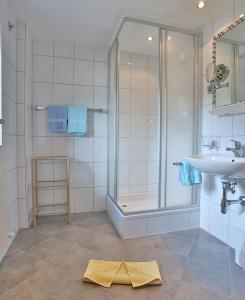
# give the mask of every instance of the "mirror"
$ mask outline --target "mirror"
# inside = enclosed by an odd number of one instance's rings
[[[205,77],[208,83],[210,83],[214,80],[215,70],[215,64],[212,62],[208,64],[206,68]]]
[[[214,47],[213,51],[214,55],[214,61],[207,66],[206,71],[206,79],[209,83],[208,89],[208,93],[213,95],[213,99],[214,107],[217,107],[245,101],[245,27],[244,16],[241,16],[236,22],[228,27],[225,31],[221,32],[216,36],[214,38]]]

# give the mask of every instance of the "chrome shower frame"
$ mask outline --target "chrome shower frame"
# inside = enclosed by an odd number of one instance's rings
[[[115,120],[115,147],[116,151],[115,156],[115,178],[114,195],[109,195],[109,153],[108,156],[108,174],[107,195],[116,205],[123,215],[128,215],[150,213],[150,212],[194,208],[199,207],[199,198],[200,192],[198,187],[194,187],[192,190],[192,204],[175,207],[167,207],[166,198],[166,180],[164,180],[164,207],[162,207],[161,198],[162,167],[162,160],[167,161],[167,150],[162,156],[162,120],[163,112],[164,110],[165,122],[167,121],[166,115],[167,113],[167,101],[168,94],[166,80],[167,70],[166,66],[167,60],[167,56],[163,49],[162,31],[173,31],[188,34],[194,37],[194,50],[195,55],[194,62],[194,87],[193,91],[194,101],[194,117],[193,128],[194,135],[193,150],[193,154],[197,154],[200,152],[201,138],[201,128],[202,116],[201,112],[202,90],[202,33],[197,31],[190,30],[177,27],[139,19],[130,17],[125,17],[122,21],[111,45],[109,52],[109,58],[112,50],[116,43],[117,50],[116,75],[117,76],[116,80],[117,84],[116,88],[117,92],[116,105],[117,108]],[[119,155],[118,151],[119,121],[119,111],[118,107],[119,91],[119,55],[118,38],[125,22],[131,22],[156,27],[159,31],[159,110],[160,114],[159,123],[159,147],[158,151],[159,159],[158,199],[158,208],[153,210],[136,211],[128,213],[123,212],[119,205],[117,200],[118,192],[118,159]],[[108,105],[110,100],[110,86],[108,83]],[[167,126],[165,126],[165,145],[167,138]],[[163,98],[165,105],[164,109],[162,106]],[[108,59],[109,63],[108,70],[110,70],[110,60]],[[166,45],[166,38],[167,34],[165,34],[165,47]],[[109,134],[108,136],[108,148],[109,146]],[[165,163],[165,175],[167,167]],[[165,68],[162,67],[164,63]]]

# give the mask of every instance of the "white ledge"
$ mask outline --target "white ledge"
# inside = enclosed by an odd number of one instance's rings
[[[221,117],[231,116],[234,115],[245,114],[245,102],[241,102],[233,104],[218,107],[210,110],[209,111],[210,114],[215,115]]]

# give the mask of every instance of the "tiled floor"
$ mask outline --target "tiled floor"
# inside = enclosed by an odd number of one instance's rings
[[[15,240],[5,259],[0,266],[0,300],[77,300],[82,299],[95,300],[129,300],[133,299],[168,300],[224,300],[228,299],[237,300],[245,300],[245,273],[239,267],[234,264],[234,253],[230,248],[202,230],[191,230],[178,232],[157,236],[122,241],[116,234],[105,213],[75,215],[72,225],[66,225],[64,217],[52,218],[43,218],[36,229],[21,230]],[[112,260],[146,260],[157,259],[164,281],[163,286],[136,289],[126,286],[113,286],[110,290],[95,285],[82,283],[80,279],[85,270],[89,258],[96,258]]]

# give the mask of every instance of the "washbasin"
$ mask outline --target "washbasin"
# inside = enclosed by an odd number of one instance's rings
[[[245,178],[245,158],[241,157],[236,157],[216,155],[195,155],[187,158],[186,159],[194,168],[198,169],[203,172],[206,173],[213,175],[225,176],[229,177],[240,178]]]

